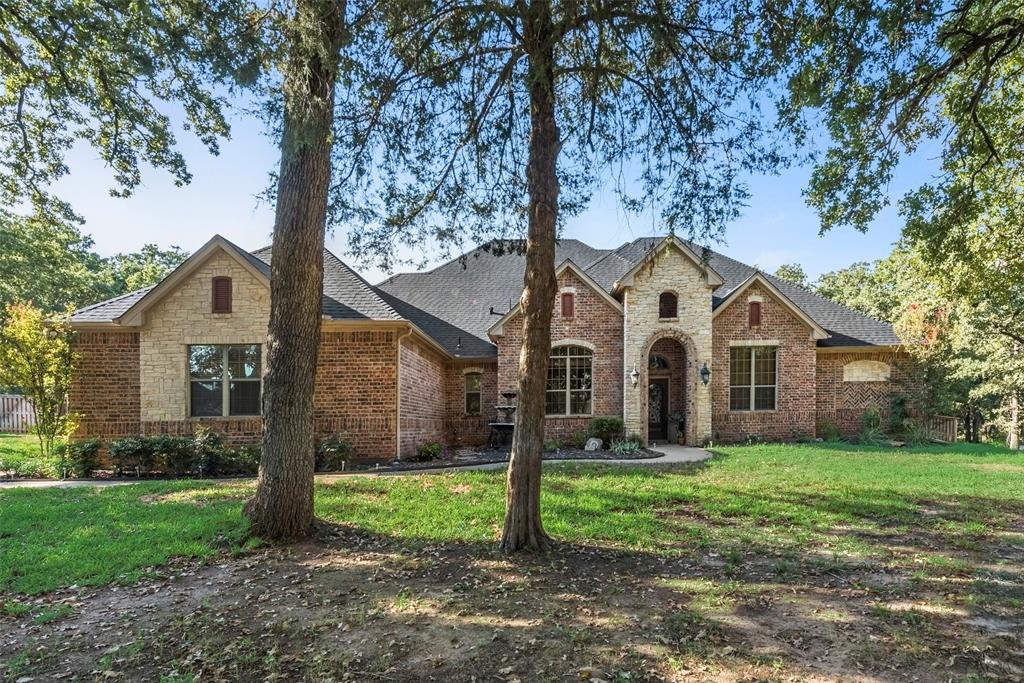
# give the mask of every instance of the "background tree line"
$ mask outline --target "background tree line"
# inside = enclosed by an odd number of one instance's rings
[[[139,251],[104,257],[94,252],[92,239],[81,231],[74,221],[56,220],[52,217],[26,216],[0,210],[0,311],[6,310],[9,304],[30,302],[46,313],[63,312],[70,308],[78,308],[154,284],[187,258],[188,254],[176,246],[164,250],[153,244],[147,244]]]

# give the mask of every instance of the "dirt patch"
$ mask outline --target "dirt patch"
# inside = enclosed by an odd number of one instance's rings
[[[976,470],[998,472],[1014,472],[1024,474],[1024,466],[1008,463],[969,463],[966,466]]]
[[[711,550],[676,558],[587,547],[560,547],[549,556],[506,559],[488,545],[429,545],[410,550],[386,538],[328,528],[315,543],[263,550],[203,566],[181,562],[134,586],[68,590],[46,596],[23,615],[0,617],[0,673],[11,679],[59,680],[534,681],[906,681],[939,681],[970,677],[1011,680],[1024,657],[1006,644],[1017,637],[1005,615],[973,606],[942,607],[953,598],[948,587],[904,580],[885,582],[867,574],[827,572],[796,562],[782,579],[767,558],[745,562],[739,571],[717,568]],[[38,618],[45,605],[68,604],[52,622]]]

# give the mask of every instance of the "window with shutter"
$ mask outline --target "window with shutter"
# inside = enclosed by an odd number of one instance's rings
[[[569,292],[561,294],[561,316],[564,318],[574,318],[574,294]]]
[[[227,277],[213,277],[212,296],[212,313],[232,313],[232,283],[231,278]]]
[[[761,303],[755,301],[749,303],[749,327],[759,327],[761,324]]]

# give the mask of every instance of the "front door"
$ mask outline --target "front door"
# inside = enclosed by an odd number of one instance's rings
[[[668,396],[668,378],[656,378],[650,380],[648,394],[648,407],[649,411],[648,426],[648,441],[667,440]]]

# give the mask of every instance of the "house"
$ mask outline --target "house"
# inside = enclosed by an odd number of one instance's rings
[[[893,395],[907,393],[914,378],[892,327],[717,253],[673,237],[638,238],[615,249],[596,249],[576,240],[561,240],[556,251],[558,291],[554,300],[546,430],[549,438],[566,438],[584,431],[592,416],[623,416],[627,432],[651,441],[673,438],[686,442],[807,439],[826,429],[855,433],[865,410],[876,407],[884,417]],[[485,443],[503,392],[515,392],[522,321],[519,305],[525,258],[516,242],[490,242],[428,272],[398,274],[374,287],[325,249],[323,319],[315,393],[317,436],[346,432],[362,457],[386,457],[413,452],[422,442]],[[269,307],[270,247],[249,253],[217,235],[157,285],[81,309],[73,315],[79,361],[70,398],[72,410],[81,414],[80,435],[109,439],[133,434],[188,434],[205,424],[237,443],[259,441],[261,378]]]

